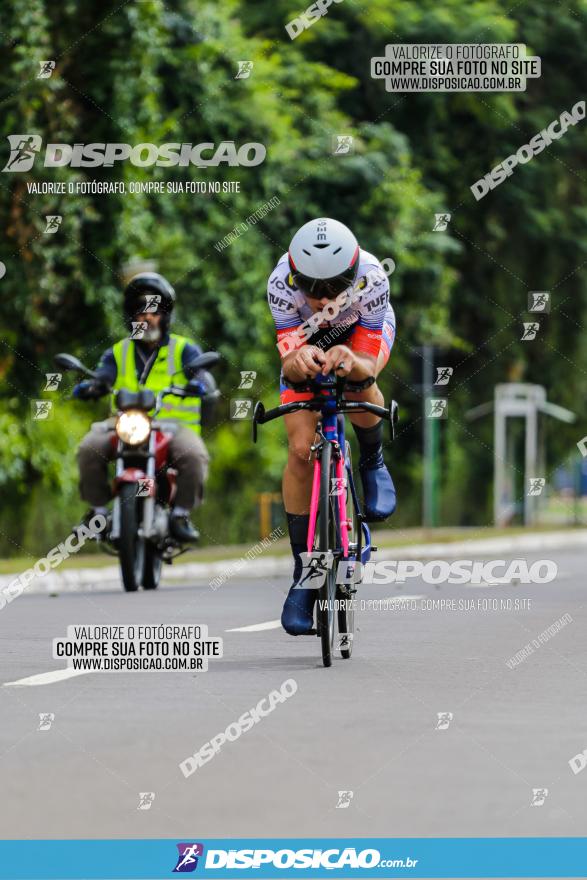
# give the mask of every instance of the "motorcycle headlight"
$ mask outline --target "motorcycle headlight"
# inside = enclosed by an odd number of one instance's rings
[[[149,435],[151,426],[150,418],[141,411],[137,410],[128,410],[120,415],[117,420],[116,427],[116,431],[117,435],[123,442],[133,446],[139,445],[145,441]]]

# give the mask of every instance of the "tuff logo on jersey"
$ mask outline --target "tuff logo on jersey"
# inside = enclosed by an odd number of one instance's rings
[[[292,311],[293,307],[292,303],[282,297],[269,292],[269,300],[270,304],[275,306],[283,311]]]
[[[375,299],[369,302],[365,303],[365,307],[369,313],[381,306],[387,301],[387,293],[384,293]]]

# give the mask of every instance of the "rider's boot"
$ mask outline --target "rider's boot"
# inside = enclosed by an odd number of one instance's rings
[[[309,515],[287,514],[288,526],[292,551],[294,558],[294,566],[293,583],[284,604],[281,619],[281,623],[286,632],[291,635],[304,635],[309,633],[313,628],[314,623],[313,614],[314,605],[317,597],[317,589],[310,589],[296,588],[302,575],[303,563],[300,554],[307,550],[307,535],[309,523]]]
[[[190,543],[197,542],[199,538],[199,533],[192,524],[189,518],[189,511],[183,508],[176,507],[172,510],[169,522],[169,527],[171,536],[181,543]]]
[[[368,428],[353,425],[360,446],[359,470],[362,480],[364,497],[365,517],[367,521],[372,522],[382,521],[391,515],[396,507],[396,493],[392,478],[384,462],[382,449],[383,425],[381,419],[375,426]]]

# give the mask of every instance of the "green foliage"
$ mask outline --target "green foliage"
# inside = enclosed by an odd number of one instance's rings
[[[365,249],[397,263],[390,284],[398,319],[398,339],[381,387],[400,401],[404,423],[391,457],[401,504],[396,523],[418,523],[421,473],[421,405],[412,355],[414,347],[430,342],[456,352],[450,427],[443,433],[444,522],[487,522],[491,500],[491,429],[489,423],[464,424],[464,411],[489,398],[494,384],[516,375],[546,385],[551,398],[575,410],[587,389],[587,348],[582,318],[587,298],[580,266],[585,262],[585,184],[580,125],[550,147],[477,204],[468,187],[585,94],[584,36],[587,13],[583,0],[557,5],[537,0],[531,11],[502,1],[346,0],[292,42],[283,27],[305,7],[293,0],[212,2],[147,0],[131,4],[4,0],[4,65],[0,72],[1,144],[9,133],[37,133],[47,142],[261,142],[267,146],[266,162],[255,168],[138,168],[126,163],[115,169],[43,169],[39,161],[28,174],[1,175],[0,202],[5,234],[0,243],[0,258],[6,265],[0,335],[0,483],[10,503],[0,508],[0,552],[42,551],[50,538],[62,536],[78,511],[75,445],[98,411],[57,398],[53,422],[29,423],[30,399],[39,398],[55,352],[68,350],[92,365],[123,332],[120,302],[124,263],[152,258],[175,285],[179,299],[176,329],[224,355],[218,376],[224,399],[219,424],[206,436],[214,459],[201,524],[209,542],[256,538],[256,493],[278,489],[286,455],[283,425],[269,425],[253,447],[246,426],[228,420],[229,400],[239,393],[240,370],[257,371],[254,396],[275,402],[279,364],[265,293],[267,277],[298,225],[315,215],[333,215],[352,225]],[[369,74],[371,56],[383,54],[386,42],[526,42],[542,58],[543,75],[520,94],[391,94]],[[27,182],[94,180],[239,181],[241,192],[204,195],[29,195]],[[520,330],[530,289],[553,289],[554,306],[539,345],[520,343]],[[274,195],[281,203],[223,251],[213,246]],[[552,464],[567,454],[577,429],[565,428],[551,435]],[[332,137],[353,134],[354,154],[332,156]],[[449,210],[454,216],[446,233],[432,233],[434,213]],[[64,215],[58,234],[43,234],[46,214]],[[39,61],[54,58],[58,65],[50,79],[38,79]],[[239,59],[255,62],[250,78],[234,79]]]

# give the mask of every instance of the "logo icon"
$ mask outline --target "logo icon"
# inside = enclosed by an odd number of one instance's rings
[[[52,414],[53,402],[46,400],[31,400],[32,410],[32,416],[33,420],[48,420],[52,418]]]
[[[157,294],[145,294],[145,300],[144,313],[157,313],[159,305],[161,301],[161,295]]]
[[[353,153],[353,136],[347,135],[336,135],[333,139],[333,154],[349,154]]]
[[[137,809],[140,810],[149,810],[154,802],[155,796],[155,792],[139,792],[139,803]]]
[[[431,398],[428,400],[429,408],[427,414],[427,418],[446,419],[447,417],[447,411],[448,399],[439,399]]]
[[[56,63],[54,60],[48,60],[44,61],[40,61],[40,71],[37,76],[37,78],[50,78],[53,71],[55,69]]]
[[[254,380],[256,379],[257,373],[254,371],[240,371],[241,378],[240,383],[238,387],[240,389],[250,389],[253,385]]]
[[[237,74],[235,75],[235,79],[248,78],[251,74],[254,63],[251,61],[239,61]]]
[[[437,377],[434,383],[436,385],[447,385],[449,382],[453,374],[453,367],[437,367]]]
[[[139,339],[143,338],[144,334],[148,328],[148,323],[143,321],[144,322],[131,322],[132,326],[132,330],[130,335],[130,339]]]
[[[540,325],[538,322],[524,322],[523,325],[524,330],[521,337],[521,341],[530,341],[536,338]]]
[[[35,158],[41,147],[42,141],[40,136],[27,134],[7,135],[11,151],[9,158],[3,171],[12,171],[23,172],[28,171],[32,168]]]
[[[435,222],[432,231],[436,232],[439,231],[446,231],[446,230],[451,219],[451,213],[435,213]]]
[[[50,730],[53,721],[55,717],[55,713],[39,713],[39,727],[36,729],[39,731],[45,731]]]
[[[336,809],[341,809],[348,808],[354,795],[354,791],[338,791],[338,801],[336,805]]]
[[[45,219],[46,219],[46,226],[44,232],[45,233],[53,234],[56,233],[60,226],[62,221],[62,215],[47,215]]]
[[[437,721],[436,730],[446,730],[449,726],[454,717],[452,712],[437,712]]]
[[[230,418],[233,420],[240,420],[247,419],[252,417],[252,407],[253,401],[250,399],[233,399],[231,402],[231,414]]]
[[[62,373],[47,373],[46,376],[46,384],[43,390],[47,391],[51,391],[58,390],[60,382],[62,378]]]
[[[331,488],[330,495],[336,497],[342,496],[346,490],[346,480],[344,476],[342,478],[336,477],[331,477]]]
[[[546,478],[531,478],[529,482],[529,490],[527,494],[529,496],[537,496],[541,495],[541,494],[546,482]]]
[[[178,860],[173,872],[194,872],[197,866],[199,857],[203,856],[204,846],[200,843],[177,843],[178,855]]]
[[[302,552],[300,555],[303,565],[302,576],[295,587],[298,589],[319,589],[324,582],[328,571],[331,569],[334,557],[332,551],[325,552],[319,551]]]
[[[154,493],[154,479],[146,477],[138,480],[137,486],[136,497],[148,497]]]
[[[531,806],[541,807],[544,803],[549,791],[547,788],[534,788],[532,797]]]
[[[532,291],[528,293],[528,311],[534,312],[550,313],[550,292],[544,291]]]

